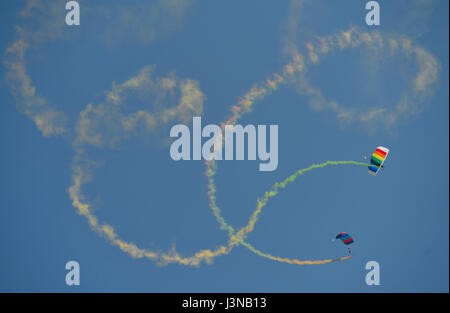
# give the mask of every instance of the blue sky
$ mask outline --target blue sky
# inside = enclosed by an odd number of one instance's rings
[[[0,242],[1,246],[0,291],[66,292],[93,291],[217,292],[448,292],[449,245],[448,92],[448,1],[381,1],[381,26],[365,26],[365,1],[347,1],[345,7],[334,1],[300,1],[300,9],[296,10],[296,2],[252,1],[194,1],[150,2],[136,1],[82,1],[80,27],[65,26],[65,1],[38,1],[36,8],[23,1],[5,1],[0,4],[2,65],[1,70],[1,163]],[[324,265],[295,266],[259,257],[242,246],[197,267],[172,264],[161,266],[146,258],[134,259],[93,231],[73,206],[69,188],[73,183],[77,151],[96,165],[89,170],[92,180],[82,185],[82,196],[100,222],[111,224],[122,239],[152,251],[168,251],[174,244],[178,253],[188,257],[202,249],[212,249],[227,243],[227,234],[221,230],[208,205],[205,165],[200,161],[174,162],[169,155],[169,128],[200,111],[203,123],[219,124],[231,115],[230,108],[256,84],[260,86],[293,59],[292,47],[296,47],[308,66],[254,105],[252,111],[239,120],[239,124],[279,124],[279,163],[276,172],[258,172],[258,161],[220,161],[216,177],[217,201],[226,220],[237,229],[245,225],[259,198],[276,182],[309,165],[329,160],[364,161],[379,144],[391,148],[385,169],[375,178],[362,167],[350,166],[319,169],[300,177],[267,204],[247,241],[265,253],[302,260],[335,258],[347,254],[345,246],[331,240],[341,230],[354,236],[353,259]],[[306,43],[319,47],[320,39],[353,30],[356,39],[360,34],[379,35],[385,46],[359,44],[343,48],[335,45],[313,62]],[[148,65],[153,67],[149,75],[153,82],[175,81],[178,88],[130,88],[126,83]],[[131,132],[116,126],[144,107],[157,119],[148,132],[148,119],[137,119]],[[65,284],[65,263],[76,259],[81,267],[81,286],[70,287]],[[365,263],[377,260],[381,269],[381,286],[365,285]],[[184,84],[190,85],[197,96],[186,100],[193,106],[177,106]],[[121,95],[120,103],[127,110],[118,112],[108,95]],[[411,45],[394,51],[388,42],[407,43]],[[174,118],[165,123],[161,117],[173,107]]]

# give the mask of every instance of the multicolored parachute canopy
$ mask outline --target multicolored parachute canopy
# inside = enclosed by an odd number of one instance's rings
[[[336,239],[340,239],[344,244],[348,245],[354,243],[353,238],[348,234],[344,232],[340,232],[336,237]]]
[[[381,146],[378,146],[375,151],[372,155],[371,158],[370,163],[374,165],[375,166],[369,166],[368,169],[369,174],[376,176],[379,170],[382,166],[389,152],[389,149]]]

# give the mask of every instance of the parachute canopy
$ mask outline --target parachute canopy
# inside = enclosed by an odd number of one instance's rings
[[[340,239],[344,244],[348,245],[354,243],[353,238],[348,234],[344,232],[340,232],[336,237],[336,239]]]
[[[368,166],[368,173],[374,176],[376,176],[379,170],[382,166],[389,152],[389,149],[381,146],[378,146],[373,154],[372,154],[370,162],[374,166]]]

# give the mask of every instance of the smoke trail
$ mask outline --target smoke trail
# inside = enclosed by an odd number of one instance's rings
[[[421,47],[416,45],[409,39],[403,36],[393,35],[382,36],[380,32],[366,32],[355,27],[351,27],[347,30],[325,37],[317,37],[315,42],[309,42],[305,44],[307,51],[306,58],[300,53],[295,41],[295,35],[297,27],[298,14],[302,6],[302,1],[291,1],[291,12],[288,22],[288,35],[284,40],[284,51],[292,55],[292,61],[285,65],[280,73],[276,73],[264,83],[252,87],[244,96],[239,99],[238,104],[231,108],[232,116],[222,124],[222,129],[226,125],[235,125],[242,116],[252,110],[256,101],[260,101],[278,89],[280,85],[295,82],[298,91],[309,96],[311,100],[310,106],[318,110],[329,109],[335,112],[338,119],[342,122],[357,120],[363,123],[374,121],[382,121],[389,125],[393,124],[399,117],[420,111],[418,104],[412,103],[410,99],[416,99],[423,100],[431,94],[431,87],[436,83],[440,66],[435,57]],[[403,93],[400,101],[392,111],[385,107],[373,107],[364,112],[357,112],[353,109],[340,106],[336,101],[327,99],[319,88],[313,87],[309,82],[305,74],[307,67],[318,64],[321,57],[337,49],[341,51],[348,48],[352,49],[361,46],[378,53],[385,47],[390,57],[399,51],[405,57],[415,56],[418,66],[417,75],[413,78],[411,84],[414,88]],[[253,230],[262,209],[270,198],[274,196],[289,183],[305,172],[328,165],[349,164],[366,166],[369,164],[351,161],[332,161],[312,166],[306,169],[300,170],[282,182],[274,185],[273,189],[265,193],[264,197],[258,201],[257,207],[251,216],[247,225],[235,233],[233,228],[227,224],[216,201],[216,188],[214,180],[218,167],[214,160],[205,161],[207,171],[209,205],[221,228],[228,232],[230,247],[240,244],[245,246],[258,255],[283,262],[299,264],[324,264],[322,263],[301,263],[302,261],[279,258],[261,252],[244,241],[248,233]],[[348,259],[349,257],[323,261],[326,263]],[[224,139],[216,145],[220,148]]]
[[[279,262],[291,264],[302,265],[315,265],[324,264],[341,261],[346,260],[352,258],[352,256],[347,256],[334,259],[316,260],[302,260],[285,258],[274,256],[270,254],[261,252],[261,251],[255,248],[251,245],[245,242],[241,242],[241,244],[256,254],[267,259],[273,260]]]
[[[216,194],[217,188],[215,184],[214,177],[217,172],[218,166],[214,159],[205,161],[208,184],[208,190],[209,206],[221,229],[227,232],[229,237],[228,248],[226,254],[228,254],[234,246],[241,244],[258,255],[276,261],[299,265],[308,264],[323,264],[347,259],[351,257],[347,257],[330,260],[304,261],[292,259],[276,257],[258,250],[248,243],[244,241],[248,234],[253,230],[262,209],[270,198],[276,195],[280,189],[284,189],[287,183],[294,181],[300,175],[315,168],[325,167],[326,165],[351,164],[368,166],[368,164],[351,161],[330,161],[317,165],[313,165],[308,168],[300,170],[280,183],[276,183],[271,191],[265,193],[264,199],[258,201],[257,208],[250,217],[248,225],[242,228],[236,233],[233,227],[228,224],[222,215],[221,210],[216,201]],[[287,83],[294,78],[294,74],[303,71],[305,68],[303,57],[298,51],[293,57],[291,62],[287,63],[282,69],[281,74],[277,73],[272,74],[272,78],[270,78],[261,84],[253,86],[244,96],[239,99],[238,104],[231,108],[232,116],[221,124],[222,130],[227,125],[235,125],[241,116],[251,111],[256,101],[264,99],[268,95],[275,91],[283,84]],[[217,143],[218,150],[222,147],[224,139]]]
[[[3,63],[5,67],[6,81],[15,99],[18,110],[32,120],[44,137],[58,136],[67,133],[67,118],[65,114],[55,109],[49,102],[49,101],[38,93],[31,77],[29,76],[25,60],[26,55],[29,50],[38,46],[43,43],[60,37],[63,29],[63,23],[58,17],[60,13],[57,6],[64,8],[63,0],[59,0],[46,3],[45,1],[35,0],[37,1],[28,1],[25,9],[19,13],[22,18],[29,23],[37,24],[35,27],[27,27],[28,24],[16,27],[14,42],[8,45],[5,52]]]
[[[155,77],[152,66],[145,66],[135,76],[120,84],[113,83],[112,89],[106,93],[105,101],[97,105],[88,104],[80,114],[77,125],[73,145],[76,152],[73,162],[72,184],[69,188],[69,194],[73,205],[77,210],[78,214],[86,218],[91,229],[106,239],[113,245],[118,247],[133,258],[146,258],[155,262],[160,265],[171,263],[176,263],[184,265],[197,266],[202,262],[211,263],[215,257],[229,253],[230,247],[223,244],[214,249],[203,249],[186,258],[175,251],[175,247],[166,252],[144,249],[131,242],[126,241],[119,236],[112,225],[100,222],[93,212],[90,204],[83,195],[82,187],[92,180],[92,169],[96,164],[87,157],[85,149],[89,147],[113,147],[131,135],[139,126],[150,134],[159,125],[165,125],[168,121],[177,120],[187,123],[193,116],[201,114],[205,97],[199,86],[198,82],[190,79],[179,79],[172,73],[159,77]],[[178,89],[179,98],[176,105],[157,111],[140,106],[138,110],[130,113],[126,101],[127,95],[137,93],[156,94],[158,101],[169,95],[176,95],[175,90]]]
[[[440,66],[435,57],[406,37],[398,36],[383,36],[378,32],[366,32],[354,27],[326,37],[317,37],[316,41],[305,43],[305,58],[300,52],[296,44],[297,22],[303,1],[293,1],[290,6],[290,15],[288,19],[289,35],[284,43],[284,49],[291,57],[291,61],[261,83],[253,85],[251,89],[238,100],[238,104],[231,107],[232,116],[221,125],[234,125],[245,114],[252,111],[254,104],[277,90],[283,85],[294,82],[298,83],[297,90],[311,97],[316,109],[328,109],[334,111],[339,119],[358,120],[365,122],[379,120],[391,124],[401,116],[419,112],[421,107],[411,99],[427,99],[437,79]],[[294,264],[323,264],[348,259],[352,256],[335,259],[307,261],[277,257],[260,251],[245,241],[248,234],[253,230],[263,208],[271,198],[299,176],[313,169],[331,165],[353,164],[363,166],[368,164],[351,161],[330,161],[300,170],[281,182],[276,184],[258,200],[256,209],[250,217],[247,225],[236,232],[234,228],[226,223],[216,202],[216,188],[214,177],[218,169],[214,160],[206,161],[209,205],[221,228],[228,233],[229,243],[212,250],[206,249],[195,253],[190,257],[183,257],[173,249],[168,252],[153,251],[140,248],[133,243],[123,240],[111,225],[99,222],[82,193],[82,186],[91,180],[91,162],[85,156],[84,146],[113,146],[122,139],[128,138],[139,127],[151,132],[157,125],[175,120],[185,121],[202,112],[205,95],[199,90],[197,82],[189,79],[179,80],[170,74],[159,79],[151,79],[151,67],[144,67],[138,76],[118,85],[113,85],[112,91],[107,94],[109,103],[96,106],[90,104],[81,112],[76,131],[74,146],[76,153],[73,166],[72,183],[69,189],[69,194],[78,213],[86,218],[91,228],[123,251],[135,258],[147,258],[160,264],[175,263],[186,265],[198,265],[203,261],[210,263],[217,256],[228,254],[234,246],[241,244],[258,255],[272,260]],[[394,110],[383,107],[370,108],[367,112],[359,112],[340,106],[336,102],[327,100],[319,88],[310,85],[305,74],[307,66],[318,64],[323,57],[337,50],[352,49],[359,46],[377,50],[384,45],[390,54],[399,53],[407,57],[413,56],[418,66],[417,76],[412,77],[410,90],[404,94]],[[25,57],[26,51],[49,40],[61,37],[62,22],[59,18],[62,0],[48,8],[43,0],[29,1],[23,13],[24,17],[36,16],[37,29],[17,28],[16,41],[7,47],[5,64],[7,80],[17,100],[19,109],[33,120],[44,136],[58,135],[66,132],[65,115],[53,109],[44,98],[39,96],[26,70]],[[140,109],[131,113],[122,111],[124,93],[143,87],[162,95],[171,94],[176,85],[181,95],[178,105],[158,112]],[[177,17],[184,9],[184,3],[174,1],[174,6],[168,8]],[[135,10],[126,16],[132,16],[139,10]],[[143,33],[146,39],[154,40]]]
[[[399,92],[398,98],[387,104],[378,104],[362,110],[347,107],[326,96],[319,87],[313,86],[307,77],[301,73],[296,79],[294,85],[297,92],[309,97],[311,108],[316,111],[328,110],[334,113],[340,123],[358,122],[364,125],[373,126],[375,122],[382,122],[387,126],[391,126],[401,119],[420,113],[427,104],[426,100],[433,94],[438,78],[441,66],[437,59],[429,52],[412,40],[405,36],[393,34],[384,34],[378,31],[367,32],[358,27],[351,26],[346,30],[339,31],[329,36],[317,37],[313,40],[305,43],[306,51],[305,65],[311,66],[319,64],[322,58],[336,51],[340,52],[356,48],[363,49],[367,52],[367,62],[372,66],[376,66],[376,60],[391,58],[398,55],[407,61],[414,60],[411,68],[415,70],[415,74],[405,76],[407,87]],[[294,41],[290,44],[295,46]]]
[[[301,265],[316,264],[323,264],[346,260],[352,258],[349,256],[333,259],[317,260],[303,260],[284,258],[265,253],[257,249],[247,242],[245,240],[248,234],[253,230],[256,223],[262,210],[270,199],[275,196],[290,183],[296,180],[300,176],[314,169],[323,168],[330,165],[346,165],[367,166],[371,165],[366,163],[353,161],[328,161],[318,164],[314,164],[306,168],[299,170],[282,181],[275,183],[269,191],[265,192],[263,198],[258,200],[257,207],[251,216],[247,225],[241,228],[239,231],[235,232],[233,228],[227,224],[225,220],[221,215],[220,210],[215,202],[215,196],[210,197],[213,212],[223,230],[227,230],[229,235],[229,253],[233,247],[241,244],[252,252],[262,257],[272,260],[285,263]],[[210,187],[214,190],[214,182],[211,180],[213,187]]]
[[[249,233],[253,230],[255,225],[258,220],[260,214],[263,207],[265,207],[269,199],[277,195],[282,189],[286,188],[287,184],[292,182],[305,173],[310,171],[314,169],[323,168],[329,165],[349,165],[366,166],[370,166],[370,164],[360,162],[352,161],[328,161],[323,163],[318,164],[314,164],[306,168],[299,170],[281,182],[274,184],[271,190],[267,191],[261,199],[258,199],[256,209],[251,216],[247,225],[238,231],[232,240],[239,240],[244,239],[247,235]]]
[[[282,84],[286,84],[293,76],[297,72],[304,70],[304,65],[303,56],[299,53],[293,56],[292,61],[283,66],[281,73],[274,73],[262,83],[253,85],[251,89],[239,99],[238,104],[231,107],[232,116],[221,124],[222,131],[225,127],[225,125],[235,125],[239,118],[245,114],[251,112],[255,102],[262,99],[278,89]],[[209,206],[217,220],[222,230],[227,231],[230,236],[234,233],[234,229],[226,223],[221,214],[221,210],[217,204],[215,195],[217,189],[215,185],[214,178],[217,171],[218,167],[214,159],[205,161],[206,169],[206,174],[208,182],[208,190]],[[219,150],[222,146],[225,138],[221,138],[223,139],[215,143]]]
[[[275,91],[280,87],[280,85],[288,83],[293,78],[295,73],[303,71],[305,68],[305,64],[303,54],[297,53],[292,58],[292,60],[282,67],[281,73],[274,73],[262,83],[253,85],[251,89],[238,100],[238,104],[231,107],[232,116],[229,119],[222,123],[222,128],[226,125],[234,125],[243,114],[251,112],[255,101],[261,100]]]
[[[239,99],[238,104],[231,107],[232,116],[221,124],[221,128],[224,129],[226,125],[235,125],[239,118],[246,113],[251,112],[253,106],[256,101],[261,100],[265,97],[278,89],[282,84],[286,84],[291,79],[295,73],[304,70],[304,65],[303,56],[299,53],[294,55],[291,62],[282,67],[281,73],[274,73],[262,83],[253,85],[251,89]],[[233,238],[235,231],[233,227],[227,224],[221,213],[221,210],[216,201],[216,194],[217,188],[215,184],[214,177],[217,171],[218,167],[214,159],[205,161],[206,169],[206,174],[208,182],[207,185],[208,190],[209,206],[213,213],[222,230],[226,231],[229,237],[228,254],[234,246],[237,245],[239,241],[230,239]],[[219,150],[223,144],[223,139],[216,144]]]
[[[156,262],[161,265],[172,263],[177,263],[185,265],[197,266],[203,261],[210,264],[214,258],[221,255],[229,253],[230,248],[226,246],[220,246],[213,250],[206,249],[200,251],[189,257],[183,257],[173,248],[167,253],[139,248],[138,246],[131,242],[126,241],[119,237],[113,226],[106,223],[100,223],[98,219],[91,210],[91,205],[84,200],[81,189],[82,186],[91,180],[92,175],[90,169],[93,165],[91,161],[85,159],[81,150],[79,150],[74,160],[72,183],[69,189],[69,193],[72,200],[72,204],[77,210],[78,214],[86,218],[90,227],[101,236],[107,239],[113,245],[118,247],[124,252],[135,258],[146,258]]]

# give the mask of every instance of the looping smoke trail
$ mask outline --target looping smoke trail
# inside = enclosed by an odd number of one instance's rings
[[[72,205],[77,208],[78,214],[86,218],[90,227],[101,236],[108,240],[111,244],[118,247],[133,258],[146,258],[156,262],[161,265],[172,263],[177,263],[185,265],[197,266],[203,261],[210,264],[215,257],[230,253],[230,246],[221,246],[213,250],[206,249],[200,251],[189,257],[183,257],[172,248],[169,252],[165,253],[157,251],[152,251],[140,248],[133,243],[124,240],[118,236],[113,226],[106,223],[100,223],[98,219],[91,210],[91,205],[85,201],[80,188],[91,179],[89,168],[91,164],[86,165],[81,163],[88,161],[85,158],[83,161],[83,152],[79,149],[74,161],[72,183],[69,189],[69,193],[72,200]]]
[[[223,245],[211,250],[205,249],[195,253],[191,256],[185,257],[176,252],[175,246],[167,252],[155,251],[140,248],[136,244],[123,240],[117,233],[112,225],[100,222],[94,213],[89,202],[85,200],[82,191],[82,187],[93,179],[92,169],[96,164],[87,157],[85,148],[92,146],[98,148],[109,146],[113,146],[118,142],[127,138],[131,132],[141,124],[147,132],[151,132],[159,125],[165,125],[169,120],[178,119],[185,121],[188,117],[202,112],[204,96],[199,87],[197,82],[189,79],[180,80],[173,73],[156,79],[153,73],[153,67],[146,66],[135,76],[120,84],[114,83],[111,91],[107,92],[105,102],[97,105],[88,104],[80,114],[76,130],[76,136],[73,143],[76,154],[73,161],[72,183],[68,190],[73,205],[77,210],[78,214],[86,218],[91,229],[106,239],[113,245],[118,247],[133,258],[146,258],[156,262],[160,265],[171,263],[176,263],[184,265],[197,266],[202,262],[211,263],[215,257],[229,253],[231,247]],[[137,111],[129,113],[124,102],[128,92],[145,91],[150,90],[157,94],[160,98],[166,94],[172,94],[174,88],[179,88],[179,96],[178,105],[155,112],[141,108]]]

